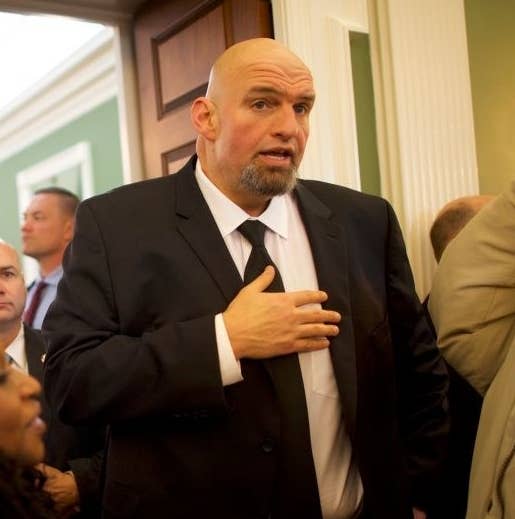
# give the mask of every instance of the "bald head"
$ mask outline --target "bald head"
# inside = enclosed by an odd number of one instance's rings
[[[0,238],[0,250],[3,252],[7,252],[15,257],[18,265],[20,264],[20,258],[18,254],[18,251],[9,243],[8,243]]]
[[[487,203],[491,201],[494,197],[490,195],[480,195],[476,196],[467,196],[455,199],[449,202],[439,211],[431,228],[430,235],[432,245],[436,261],[439,262],[442,255],[445,249],[449,243],[461,230]]]
[[[7,343],[3,339],[6,337],[12,338],[17,332],[20,326],[26,298],[26,290],[19,257],[17,251],[10,245],[0,240],[0,344]]]
[[[309,133],[309,114],[314,103],[315,95],[311,73],[301,60],[283,45],[273,39],[257,38],[239,43],[229,48],[217,59],[212,68],[206,96],[194,100],[191,113],[193,124],[198,133],[197,152],[202,169],[212,183],[230,199],[250,214],[256,216],[264,210],[272,197],[286,193],[294,187],[298,168],[302,158]]]
[[[8,243],[0,239],[0,252],[2,260],[2,264],[6,262],[14,265],[21,273],[21,265],[20,258],[18,253],[14,247]]]
[[[304,63],[297,56],[281,43],[273,39],[265,38],[256,38],[240,42],[228,48],[213,64],[210,74],[206,97],[216,100],[232,84],[245,75],[248,70],[261,64],[264,70],[267,66],[286,67],[293,71],[297,69],[299,73],[307,74],[311,79],[311,73]]]

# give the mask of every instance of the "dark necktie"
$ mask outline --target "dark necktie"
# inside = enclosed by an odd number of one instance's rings
[[[44,281],[40,281],[37,285],[35,289],[34,293],[29,306],[25,312],[23,318],[24,323],[29,326],[32,326],[36,312],[39,307],[41,300],[43,291],[48,284]]]
[[[316,477],[311,449],[308,414],[298,355],[294,353],[265,360],[264,364],[273,384],[277,397],[281,413],[280,464],[277,490],[272,517],[307,517],[314,519],[321,516]],[[264,244],[265,225],[257,220],[247,220],[238,227],[239,232],[251,243],[252,249],[244,271],[244,283],[248,284],[261,274],[267,265],[274,265],[275,273],[274,279],[266,291],[273,292],[285,291],[279,271],[268,254]],[[242,362],[244,378],[246,362]]]

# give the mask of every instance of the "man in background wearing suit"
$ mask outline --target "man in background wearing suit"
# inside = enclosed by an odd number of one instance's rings
[[[274,40],[256,38],[231,47],[214,63],[206,96],[194,100],[191,115],[198,134],[197,153],[177,175],[125,186],[82,203],[78,210],[76,233],[64,259],[64,275],[44,328],[50,344],[45,371],[48,399],[65,421],[110,424],[103,507],[104,517],[202,518],[391,519],[424,518],[448,430],[445,403],[447,376],[415,291],[398,223],[386,201],[325,183],[295,179],[309,132],[309,116],[315,96],[311,74],[298,57]]]
[[[482,397],[451,365],[447,364],[449,375],[449,390],[448,395],[450,422],[448,456],[444,463],[444,469],[440,480],[442,489],[438,501],[434,505],[434,519],[464,519],[466,514],[468,486],[472,457],[482,403]],[[446,203],[438,213],[430,229],[430,237],[436,262],[439,263],[442,256],[447,246],[482,208],[495,198],[490,195],[475,195],[459,197]],[[427,310],[428,296],[424,301],[424,305]]]
[[[435,274],[429,306],[438,334],[438,344],[448,363],[484,397],[473,456],[466,519],[510,519],[515,517],[515,248],[515,180],[509,189],[494,199],[490,204],[480,211],[450,244]]]
[[[90,430],[86,433],[59,423],[50,415],[43,399],[43,417],[49,426],[46,441],[47,454],[45,459],[53,465],[46,464],[39,467],[48,478],[43,488],[53,497],[58,512],[66,516],[78,509],[80,503],[83,510],[83,517],[90,517],[87,512],[95,507],[94,500],[98,501],[98,479],[100,472],[100,464],[96,453],[90,460],[87,454],[88,449],[92,449],[96,431]],[[15,249],[6,243],[0,241],[0,351],[7,354],[10,362],[18,369],[33,376],[41,383],[43,378],[43,366],[46,348],[40,332],[22,324],[22,315],[26,297],[26,289],[18,255]],[[83,443],[78,442],[80,437]],[[62,470],[54,467],[59,466]]]
[[[34,282],[29,286],[25,313],[23,322],[35,329],[41,329],[45,315],[56,294],[57,286],[62,276],[62,259],[65,249],[73,236],[75,213],[79,200],[77,196],[68,190],[58,187],[47,187],[36,191],[23,216],[24,220],[21,229],[23,248],[23,253],[38,261],[38,275]]]

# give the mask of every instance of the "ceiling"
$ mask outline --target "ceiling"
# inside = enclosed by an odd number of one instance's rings
[[[67,15],[99,22],[116,24],[130,19],[139,6],[143,4],[146,0],[0,0],[0,10],[19,12],[34,12]]]

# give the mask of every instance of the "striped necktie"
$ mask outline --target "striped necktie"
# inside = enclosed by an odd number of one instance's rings
[[[32,326],[35,316],[41,302],[42,294],[44,290],[48,284],[42,280],[37,284],[34,293],[29,306],[25,312],[23,318],[24,323],[29,326]]]

